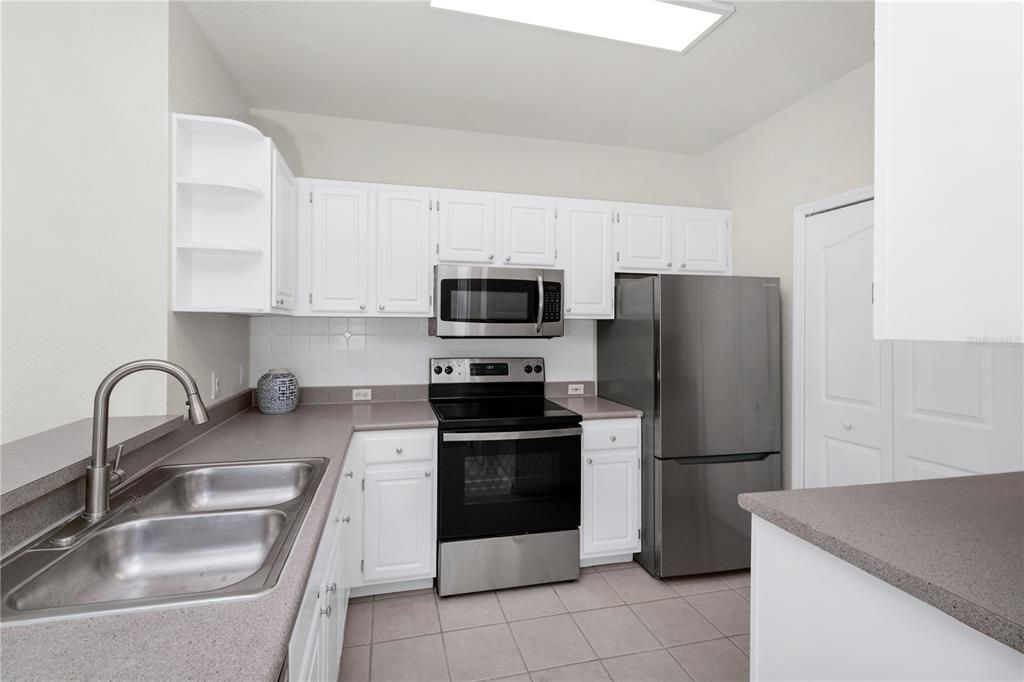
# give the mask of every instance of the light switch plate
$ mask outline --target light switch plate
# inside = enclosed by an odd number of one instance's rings
[[[352,401],[366,401],[371,400],[372,394],[372,390],[368,388],[363,389],[352,389]]]
[[[584,384],[568,384],[568,395],[584,395]]]

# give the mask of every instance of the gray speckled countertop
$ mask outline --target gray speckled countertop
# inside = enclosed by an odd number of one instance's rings
[[[633,408],[595,396],[561,396],[548,398],[557,404],[581,415],[584,420],[597,419],[628,418],[642,417],[643,411]]]
[[[741,494],[738,502],[745,509],[927,603],[988,636],[1024,653],[1024,472],[805,490]]]
[[[352,431],[436,427],[436,418],[426,400],[358,405],[306,405],[287,415],[266,416],[251,408],[171,455],[160,464],[324,456],[331,460],[276,586],[269,592],[253,598],[172,606],[154,610],[111,613],[86,618],[0,626],[4,682],[19,680],[275,680],[285,658],[290,635]]]

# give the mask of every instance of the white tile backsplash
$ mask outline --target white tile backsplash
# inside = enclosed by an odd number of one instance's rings
[[[596,348],[595,321],[566,321],[564,337],[553,339],[440,339],[428,335],[426,318],[320,318],[252,317],[250,325],[250,376],[252,386],[270,368],[288,368],[296,374],[302,386],[422,384],[428,381],[428,358],[463,356],[497,357],[536,356],[545,358],[548,381],[593,381],[596,373]]]

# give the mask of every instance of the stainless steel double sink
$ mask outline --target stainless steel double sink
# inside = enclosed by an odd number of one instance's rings
[[[103,520],[85,528],[67,547],[57,543],[68,534],[59,530],[11,556],[0,565],[3,588],[0,615],[4,621],[57,617],[251,595],[270,590],[276,583],[327,465],[327,459],[291,459],[207,464],[160,466],[124,486],[111,500],[111,512]]]

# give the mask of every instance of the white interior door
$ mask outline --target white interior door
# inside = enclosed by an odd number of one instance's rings
[[[1022,392],[1024,385],[1021,347],[1008,344],[973,344],[965,342],[897,341],[894,345],[894,472],[896,481],[1018,470],[1024,469],[1024,421],[1022,417]]]
[[[890,343],[872,339],[873,201],[869,201],[808,217],[806,224],[805,263],[804,394],[805,398],[804,443],[804,482],[807,487],[871,483],[893,480],[892,434],[892,355]]]

